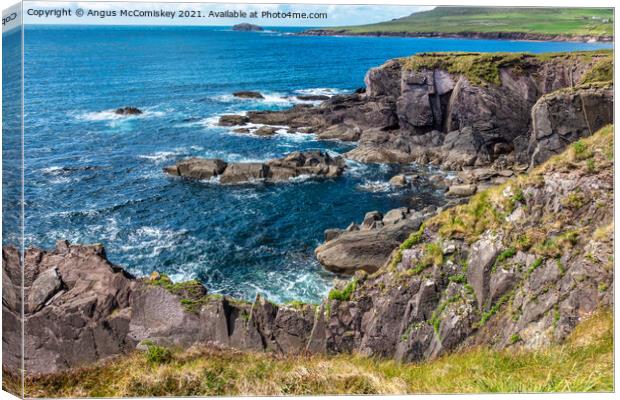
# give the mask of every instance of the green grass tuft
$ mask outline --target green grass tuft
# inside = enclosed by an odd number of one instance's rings
[[[357,279],[353,279],[341,290],[334,288],[330,291],[328,296],[329,300],[349,301],[356,289],[357,283]]]

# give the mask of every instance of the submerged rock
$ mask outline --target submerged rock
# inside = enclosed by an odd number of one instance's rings
[[[224,115],[219,118],[219,120],[218,124],[221,126],[234,126],[243,125],[249,122],[249,118],[247,116],[237,115]]]
[[[239,92],[234,92],[232,96],[240,98],[259,99],[263,99],[264,97],[260,92],[250,91],[237,91]]]
[[[297,99],[304,101],[324,101],[329,99],[330,97],[331,96],[321,95],[299,95],[298,94]]]
[[[115,110],[115,114],[122,115],[139,115],[143,113],[140,109],[139,109],[135,107],[128,106],[120,108],[119,108]]]
[[[259,136],[269,136],[273,135],[277,132],[278,128],[267,126],[263,126],[252,132],[252,133]]]

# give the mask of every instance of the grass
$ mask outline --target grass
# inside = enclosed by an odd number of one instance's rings
[[[404,68],[412,71],[442,69],[454,74],[460,74],[466,76],[473,85],[484,85],[488,84],[501,85],[500,68],[512,68],[521,73],[530,65],[538,64],[544,62],[555,62],[565,60],[579,60],[583,62],[595,61],[592,69],[586,73],[582,79],[582,84],[592,84],[612,81],[613,71],[613,61],[612,52],[608,50],[599,50],[595,51],[584,51],[568,53],[546,53],[540,54],[518,53],[511,52],[507,53],[443,52],[421,53],[400,59]]]
[[[175,283],[165,274],[154,273],[147,282],[151,285],[161,287],[176,295],[180,296],[180,302],[188,312],[198,313],[202,307],[208,300],[209,296],[205,295],[206,293],[204,286],[198,280],[191,280]]]
[[[489,310],[484,312],[481,317],[480,321],[478,322],[478,326],[483,326],[491,317],[497,313],[504,304],[510,300],[514,293],[510,292],[505,294],[500,298],[498,300]]]
[[[345,33],[356,34],[387,33],[426,33],[431,32],[456,34],[470,32],[488,33],[492,32],[527,33],[547,35],[580,35],[613,36],[613,8],[519,8],[497,7],[490,8],[478,7],[438,7],[433,10],[415,13],[406,17],[380,23],[367,25],[331,28]]]
[[[348,282],[346,286],[342,289],[332,288],[328,295],[328,300],[350,301],[351,297],[355,291],[357,284],[357,279],[353,279]]]
[[[266,353],[246,353],[202,347],[172,352],[170,360],[164,363],[151,363],[145,353],[135,353],[90,367],[73,371],[28,379],[26,386],[26,397],[83,397],[261,395],[379,394],[517,392],[613,392],[613,317],[610,311],[601,311],[579,325],[564,344],[536,351],[514,350],[495,351],[487,348],[477,348],[461,353],[450,354],[432,361],[416,364],[405,364],[355,355],[323,356],[278,356]],[[6,373],[3,388],[11,388],[10,377]]]
[[[613,81],[613,71],[614,67],[613,60],[603,59],[594,64],[591,70],[584,74],[581,80],[580,84],[590,84],[598,82],[608,82]]]

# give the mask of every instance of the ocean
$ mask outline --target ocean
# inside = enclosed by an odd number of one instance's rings
[[[226,186],[213,182],[192,182],[165,176],[162,168],[188,156],[215,157],[234,162],[263,161],[297,150],[321,149],[336,155],[354,148],[352,143],[317,140],[313,135],[282,133],[264,138],[238,134],[216,125],[218,116],[252,110],[283,109],[299,103],[296,94],[345,94],[363,86],[365,71],[392,58],[430,51],[514,51],[543,52],[594,49],[612,46],[600,44],[447,39],[348,37],[309,37],[290,35],[295,29],[271,28],[264,32],[235,32],[226,27],[108,27],[32,26],[25,29],[25,237],[27,246],[53,247],[56,240],[64,238],[74,243],[104,243],[109,259],[139,277],[157,271],[170,275],[176,281],[197,278],[211,291],[251,300],[258,292],[275,302],[298,300],[317,303],[328,291],[336,276],[321,269],[312,252],[322,241],[325,228],[344,228],[354,221],[361,222],[366,211],[384,211],[405,205],[416,209],[444,203],[443,194],[428,183],[406,190],[392,190],[386,181],[401,169],[395,165],[365,165],[351,161],[343,177],[330,180],[299,180],[281,184],[253,184]],[[119,117],[112,110],[126,105],[141,108],[145,114],[133,117]],[[266,98],[258,100],[237,99],[231,93],[242,90],[260,91]],[[427,173],[426,167],[411,165],[407,169]]]

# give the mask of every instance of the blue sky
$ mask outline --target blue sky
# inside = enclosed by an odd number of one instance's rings
[[[386,21],[395,18],[406,16],[418,11],[427,10],[434,7],[378,5],[335,5],[317,4],[313,5],[295,4],[268,4],[176,3],[87,2],[58,2],[24,1],[24,22],[32,24],[83,24],[138,25],[215,25],[228,26],[243,22],[248,22],[265,26],[334,26],[355,25]],[[218,12],[229,11],[252,12],[257,10],[259,16],[263,11],[276,12],[288,12],[327,13],[328,19],[288,19],[266,18],[177,18],[180,10],[200,11],[204,15],[208,15],[210,11]],[[174,18],[120,17],[120,9],[149,11],[160,10],[177,12]],[[71,10],[71,16],[62,16],[58,18],[54,16],[40,17],[28,15],[28,10],[49,10],[62,8]],[[79,17],[75,16],[76,9],[83,9],[86,15],[88,10],[105,11],[116,11],[118,15],[110,17],[85,16]]]

